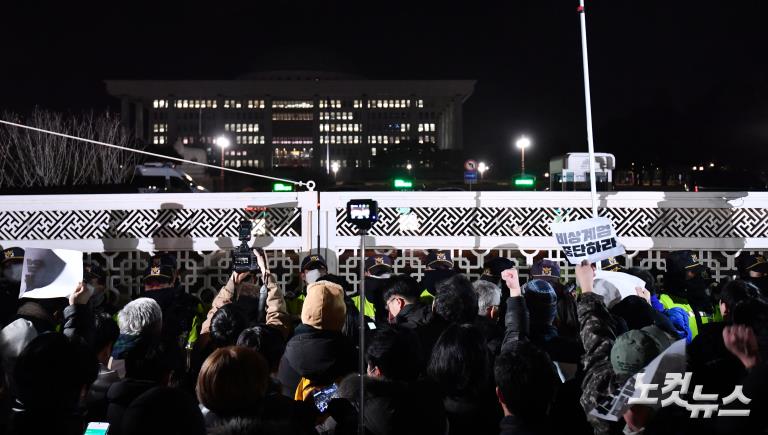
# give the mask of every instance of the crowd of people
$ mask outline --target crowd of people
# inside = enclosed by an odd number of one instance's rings
[[[532,265],[524,283],[512,259],[491,258],[476,282],[457,271],[449,251],[429,250],[422,279],[394,274],[391,256],[372,254],[365,262],[365,298],[343,277],[331,274],[322,255],[307,255],[300,264],[300,286],[288,289],[279,285],[262,250],[254,250],[260,268],[241,273],[233,272],[210,306],[181,290],[174,254],[153,255],[142,278],[143,292],[123,306],[111,295],[103,268],[95,262],[85,264],[83,280],[66,299],[19,298],[24,250],[8,247],[1,260],[0,301],[0,432],[12,434],[83,434],[89,422],[108,422],[111,435],[190,434],[355,434],[361,421],[367,434],[459,434],[764,433],[768,425],[768,340],[768,263],[761,255],[738,255],[739,275],[717,282],[691,251],[669,252],[662,282],[649,270],[625,267],[621,258],[575,266],[576,281],[561,280],[560,262],[541,258]],[[615,400],[628,385],[640,391],[643,370],[675,346],[685,348],[682,369],[659,365],[663,381],[634,398],[665,398],[658,403]],[[639,278],[634,295],[619,294],[610,280],[596,279],[596,268]],[[692,409],[717,397],[712,412],[696,413]]]

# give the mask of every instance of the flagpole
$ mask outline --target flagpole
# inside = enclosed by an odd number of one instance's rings
[[[598,217],[598,206],[596,180],[593,131],[591,105],[591,98],[589,76],[586,29],[585,6],[584,0],[580,0],[580,5],[578,9],[580,18],[581,32],[582,54],[584,78],[584,87],[586,111],[587,136],[588,144],[590,179],[590,183],[592,210],[593,217]]]

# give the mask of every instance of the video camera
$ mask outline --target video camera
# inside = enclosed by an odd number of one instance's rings
[[[253,272],[258,276],[261,272],[256,257],[253,253],[253,251],[249,244],[251,237],[252,224],[250,220],[242,219],[240,222],[238,229],[238,238],[242,243],[234,249],[232,253],[232,262],[234,271],[238,273]]]
[[[348,200],[347,207],[347,217],[348,221],[362,230],[370,229],[374,223],[378,221],[378,206],[376,201],[367,199]]]

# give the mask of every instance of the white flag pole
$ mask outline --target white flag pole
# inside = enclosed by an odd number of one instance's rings
[[[583,62],[586,115],[588,149],[590,164],[590,184],[592,208],[592,213],[593,217],[598,217],[598,208],[595,165],[593,131],[591,107],[591,99],[589,77],[587,43],[586,30],[585,7],[584,0],[580,0],[580,5],[578,9],[581,27],[582,56]]]

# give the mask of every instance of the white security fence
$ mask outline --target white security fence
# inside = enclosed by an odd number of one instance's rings
[[[332,272],[340,273],[356,285],[360,239],[346,220],[345,203],[350,199],[377,199],[381,218],[367,237],[366,246],[394,257],[395,272],[410,272],[420,278],[427,248],[449,249],[459,270],[478,277],[486,260],[500,255],[517,261],[524,275],[535,258],[563,259],[548,228],[552,221],[574,220],[591,216],[589,192],[317,192],[271,193],[146,194],[21,196],[0,196],[0,246],[52,247],[82,250],[105,265],[110,274],[110,285],[125,292],[136,292],[151,251],[175,251],[183,272],[183,285],[192,292],[208,298],[220,287],[230,268],[228,250],[238,244],[236,229],[241,217],[254,221],[254,242],[269,252],[271,266],[285,286],[294,285],[301,257],[320,248]],[[735,192],[717,193],[608,192],[600,194],[600,214],[611,218],[622,243],[627,247],[629,264],[663,271],[665,251],[691,248],[714,270],[716,277],[727,276],[734,267],[734,259],[741,251],[760,252],[768,249],[768,193]],[[572,271],[562,259],[563,275],[570,278]]]

